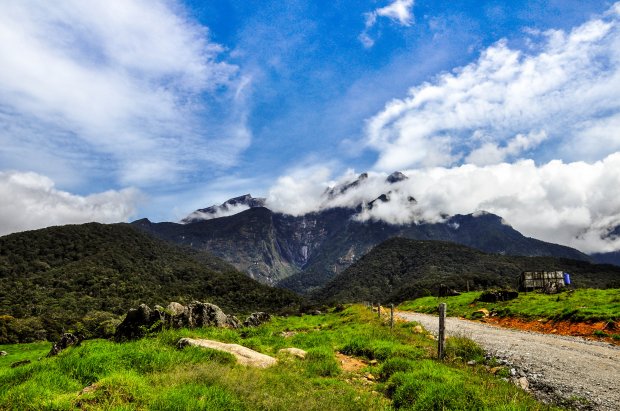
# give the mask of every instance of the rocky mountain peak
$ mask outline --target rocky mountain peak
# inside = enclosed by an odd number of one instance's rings
[[[351,189],[359,186],[366,180],[368,179],[368,173],[364,173],[360,174],[357,179],[351,182],[347,182],[328,189],[325,192],[325,194],[328,199],[332,199],[336,197],[345,193]]]
[[[406,180],[409,178],[406,175],[399,171],[395,171],[386,178],[386,182],[390,183],[391,184]]]
[[[229,199],[220,205],[214,205],[203,209],[199,209],[193,212],[182,220],[181,223],[185,224],[231,215],[250,208],[261,207],[265,206],[266,198],[253,198],[250,193]]]

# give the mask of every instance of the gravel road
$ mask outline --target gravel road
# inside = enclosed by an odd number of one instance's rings
[[[514,330],[456,318],[446,318],[446,335],[456,335],[468,337],[480,344],[489,354],[497,358],[510,369],[513,381],[526,376],[528,385],[533,394],[543,401],[578,409],[595,410],[620,410],[620,347],[575,337],[559,336]],[[399,316],[406,320],[418,322],[430,332],[436,334],[438,327],[438,317],[430,315],[400,312]]]

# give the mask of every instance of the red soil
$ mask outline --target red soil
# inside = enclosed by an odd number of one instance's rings
[[[613,334],[620,334],[620,324],[612,322],[596,322],[592,323],[546,320],[527,320],[515,318],[485,317],[482,321],[503,327],[552,334],[575,336],[580,336],[588,339],[608,342],[616,345],[620,345],[620,341],[614,339],[610,337]],[[594,334],[595,331],[601,331],[609,335],[609,337],[601,337]]]

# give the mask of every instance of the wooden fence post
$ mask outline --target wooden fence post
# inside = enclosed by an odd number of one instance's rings
[[[377,303],[377,307],[378,317],[380,320],[381,316],[381,304],[379,303]]]
[[[440,360],[444,358],[445,354],[445,330],[446,308],[446,303],[440,303],[439,306],[439,320],[438,343],[438,357]]]
[[[394,325],[394,303],[390,304],[390,328],[392,329]]]

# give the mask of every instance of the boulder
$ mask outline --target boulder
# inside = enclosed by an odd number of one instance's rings
[[[239,364],[261,368],[266,368],[276,364],[278,360],[273,357],[255,351],[237,344],[229,344],[211,340],[201,339],[182,338],[177,343],[177,347],[182,348],[187,346],[202,347],[227,352],[235,356]]]
[[[47,357],[54,356],[58,354],[63,350],[71,346],[77,346],[80,344],[82,339],[80,337],[70,333],[64,333],[58,342],[54,343],[50,351],[47,355]]]
[[[130,309],[122,323],[118,326],[114,337],[117,342],[131,340],[144,337],[147,333],[159,331],[164,328],[194,328],[211,326],[218,327],[238,328],[240,324],[239,320],[231,315],[226,315],[217,305],[195,301],[185,306],[176,302],[172,302],[165,308],[156,305],[154,310],[142,303],[137,309]]]
[[[145,304],[141,304],[138,308],[129,310],[124,320],[118,326],[115,333],[114,339],[118,342],[136,339],[144,337],[149,332],[158,331],[162,329],[166,320],[165,312],[161,309],[152,310]]]
[[[5,356],[9,354],[5,351],[0,351],[0,356]]]
[[[189,313],[189,317],[187,326],[190,328],[209,326],[220,327],[225,327],[228,323],[228,317],[219,307],[213,304],[195,301],[186,306]]]
[[[271,318],[269,314],[264,312],[255,312],[257,313],[252,313],[243,323],[244,328],[245,327],[255,327],[260,325],[270,320]]]

